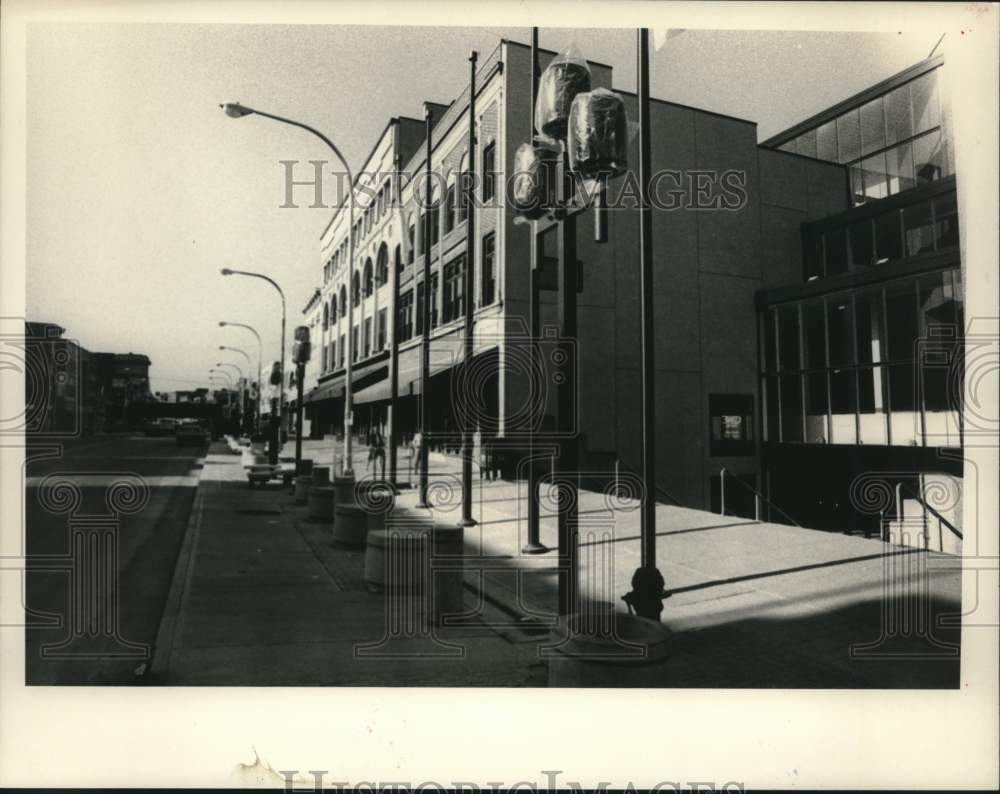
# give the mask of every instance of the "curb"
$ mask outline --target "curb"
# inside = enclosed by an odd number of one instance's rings
[[[153,645],[153,652],[148,671],[144,678],[147,683],[160,684],[165,683],[169,672],[169,665],[184,596],[187,590],[192,568],[191,563],[194,549],[200,529],[204,498],[202,487],[202,479],[205,471],[204,464],[204,460],[181,547],[176,562],[170,588]]]

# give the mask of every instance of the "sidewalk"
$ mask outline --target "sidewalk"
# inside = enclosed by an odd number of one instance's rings
[[[462,625],[385,642],[386,598],[367,592],[361,580],[365,553],[340,551],[329,544],[330,528],[304,521],[305,510],[275,483],[266,490],[248,490],[237,456],[213,454],[208,457],[157,652],[153,670],[168,684],[409,685],[546,686],[547,667],[538,650],[547,642],[557,600],[555,498],[543,485],[541,541],[553,550],[541,555],[520,555],[526,532],[525,483],[474,481],[474,516],[479,524],[465,530],[466,607],[473,616]],[[882,541],[752,521],[663,505],[657,507],[658,564],[672,595],[665,602],[663,621],[674,631],[670,659],[661,667],[663,687],[956,687],[959,683],[958,628],[937,627],[937,617],[960,612],[960,559],[891,546]],[[624,612],[621,599],[639,562],[639,503],[581,490],[579,545],[581,597],[610,602]],[[461,517],[461,459],[432,453],[430,494],[435,522],[452,525]],[[332,442],[305,442],[303,455],[328,466]],[[397,504],[415,510],[417,492],[404,489]],[[374,644],[375,658],[359,658],[358,643]],[[363,456],[358,458],[354,470],[364,477]]]

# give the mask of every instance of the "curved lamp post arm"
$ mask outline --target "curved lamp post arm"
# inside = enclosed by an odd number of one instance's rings
[[[219,348],[222,351],[227,351],[236,352],[242,355],[246,359],[248,366],[252,370],[253,364],[252,360],[249,355],[242,349],[233,347],[220,345]]]
[[[349,216],[348,221],[349,251],[347,272],[349,293],[351,293],[355,252],[354,219],[354,178],[349,164],[337,146],[325,135],[309,125],[284,117],[240,105],[239,103],[225,103],[220,106],[229,117],[239,118],[249,115],[256,115],[307,131],[322,141],[330,149],[340,162],[348,176],[349,192],[347,199]],[[353,322],[353,293],[348,301],[347,355],[344,418],[345,437],[344,474],[349,475],[353,473],[352,464],[352,448],[351,425],[354,345]],[[282,391],[284,386],[284,349],[282,355]]]
[[[219,321],[220,327],[230,326],[242,328],[251,332],[255,337],[258,343],[258,357],[257,368],[258,372],[257,387],[256,412],[256,417],[258,428],[260,424],[261,404],[260,394],[263,389],[262,379],[263,351],[262,339],[256,329],[249,325],[237,322]]]

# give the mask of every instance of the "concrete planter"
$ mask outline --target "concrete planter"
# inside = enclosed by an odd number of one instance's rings
[[[303,505],[307,504],[310,488],[312,484],[312,475],[297,475],[294,481],[294,500],[296,504]]]
[[[317,467],[313,466],[311,473],[313,486],[326,485],[330,485],[330,467]]]
[[[389,592],[399,594],[421,595],[425,592],[430,551],[430,537],[426,527],[397,528],[390,525],[387,529],[370,531],[366,550],[364,578],[367,586],[373,592]]]
[[[353,476],[347,477],[334,477],[333,482],[333,486],[335,490],[335,504],[340,505],[355,504],[355,494],[354,496],[355,481]]]
[[[332,537],[332,543],[337,546],[348,548],[362,549],[366,547],[368,533],[366,516],[364,510],[351,503],[341,503],[339,496],[335,491],[334,502],[334,521]]]
[[[319,485],[313,484],[309,490],[307,506],[307,520],[322,523],[332,524],[334,522],[335,490],[331,484]]]

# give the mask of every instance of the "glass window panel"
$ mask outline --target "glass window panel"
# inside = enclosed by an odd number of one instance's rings
[[[959,232],[957,208],[957,195],[954,191],[934,200],[934,236],[937,250],[959,246]]]
[[[862,156],[885,147],[885,120],[883,112],[882,97],[878,97],[860,107],[860,119]]]
[[[786,373],[780,376],[780,394],[782,414],[782,442],[803,442],[803,419],[802,410],[801,375],[797,373]]]
[[[937,68],[910,83],[913,111],[914,127],[914,134],[919,133],[939,125],[940,121],[940,110],[937,83]]]
[[[855,414],[857,407],[857,392],[856,371],[847,369],[833,369],[830,374],[831,432],[831,443],[855,444],[857,439],[856,420]]]
[[[874,263],[874,243],[871,218],[867,218],[849,225],[848,230],[852,269],[871,267]]]
[[[926,201],[904,208],[903,213],[905,250],[906,257],[934,250],[934,236],[930,201]]]
[[[958,308],[952,278],[952,272],[936,273],[921,277],[919,283],[919,306],[922,327],[928,339],[957,339],[960,330],[957,325],[958,317]]]
[[[825,241],[826,263],[826,275],[832,275],[846,271],[848,267],[846,228],[840,228],[828,232],[824,235]]]
[[[806,443],[827,443],[829,439],[827,416],[827,371],[817,373],[809,373],[805,377],[807,407],[806,414]]]
[[[932,182],[942,177],[944,166],[944,153],[941,143],[942,137],[940,131],[936,131],[914,139],[913,144],[914,169],[917,182],[922,183]]]
[[[857,394],[859,415],[859,442],[865,444],[886,444],[886,420],[883,403],[882,383],[883,373],[880,367],[870,368],[866,367],[858,370],[858,390]]]
[[[888,333],[888,357],[890,361],[912,360],[914,353],[914,345],[919,336],[919,329],[915,285],[912,279],[888,285],[885,292],[886,326]]]
[[[775,311],[769,307],[764,313],[764,321],[762,325],[764,358],[764,366],[766,372],[775,372],[777,368],[775,326]]]
[[[890,419],[891,443],[895,446],[916,445],[921,436],[920,415],[915,398],[914,370],[912,364],[894,364],[889,367]]]
[[[805,367],[811,369],[826,367],[824,306],[822,302],[801,305],[802,317]]]
[[[922,369],[922,385],[926,446],[959,446],[961,442],[959,418],[960,405],[959,392],[962,382],[956,379],[948,367],[941,366],[933,367],[925,365]]]
[[[839,161],[844,164],[861,157],[861,148],[859,118],[859,111],[855,109],[837,118],[837,131],[839,154]]]
[[[858,163],[853,165],[849,166],[849,176],[851,185],[852,203],[854,207],[865,203],[864,186],[864,176],[861,163]]]
[[[886,166],[890,193],[895,194],[908,189],[916,185],[916,180],[914,174],[912,145],[908,142],[885,152]]]
[[[881,318],[882,314],[881,290],[875,290],[858,294],[855,299],[855,326],[857,342],[857,355],[859,363],[878,363],[884,359],[884,347]]]
[[[817,158],[837,162],[838,160],[837,142],[836,123],[834,119],[818,127],[816,131]]]
[[[884,101],[886,120],[886,133],[887,145],[910,138],[913,133],[910,98],[910,85],[906,84],[895,89],[885,96]]]
[[[801,134],[797,139],[796,148],[798,154],[815,158],[817,155],[817,145],[816,130],[814,129]]]
[[[767,414],[765,426],[765,440],[772,442],[779,442],[779,431],[778,426],[779,420],[778,397],[778,377],[770,376],[763,379],[763,386],[765,393],[764,397],[766,406]]]
[[[799,346],[798,313],[796,304],[779,308],[778,313],[780,370],[792,369],[800,369]]]
[[[886,160],[884,152],[862,160],[861,167],[864,180],[864,193],[866,200],[877,200],[888,196],[888,181],[886,169]]]
[[[955,309],[955,319],[959,332],[960,338],[964,338],[964,292],[962,271],[958,269],[951,271],[952,275],[953,289],[953,296],[956,304]]]
[[[902,243],[899,210],[894,210],[877,216],[874,220],[875,229],[876,263],[878,265],[902,258]]]
[[[807,239],[805,244],[806,270],[805,274],[807,281],[824,276],[823,247],[823,234],[811,234]]]
[[[853,317],[852,302],[849,295],[834,296],[828,300],[827,309],[829,362],[831,367],[838,367],[852,364],[854,359],[853,350],[854,343],[853,336]]]

